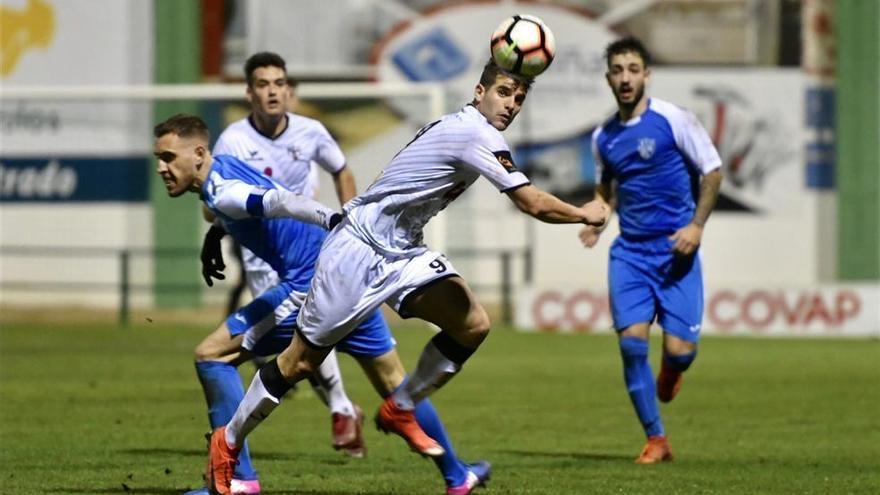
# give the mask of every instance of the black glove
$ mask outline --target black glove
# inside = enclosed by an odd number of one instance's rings
[[[328,222],[328,231],[332,231],[336,225],[337,225],[341,222],[344,217],[342,214],[338,213],[333,213],[329,219]]]
[[[226,279],[222,272],[225,268],[222,252],[221,239],[227,234],[220,226],[213,225],[206,234],[204,239],[200,257],[202,265],[202,274],[205,281],[209,288],[213,286],[213,278],[220,280]]]

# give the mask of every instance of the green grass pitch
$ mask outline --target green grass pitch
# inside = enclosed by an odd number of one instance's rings
[[[491,460],[495,471],[485,494],[683,493],[719,494],[772,493],[880,493],[880,341],[706,338],[677,400],[661,409],[676,457],[674,462],[657,466],[637,466],[632,463],[644,441],[622,383],[621,366],[614,336],[523,334],[498,328],[455,380],[433,397],[462,458]],[[110,325],[4,324],[0,330],[0,494],[172,494],[198,487],[205,460],[206,411],[191,359],[193,346],[212,328],[165,325],[158,319],[123,330]],[[350,461],[330,448],[328,411],[303,385],[251,437],[251,446],[266,494],[442,494],[443,482],[432,463],[409,453],[401,440],[367,429],[368,458]],[[372,414],[379,401],[353,360],[342,356],[345,383],[352,398]],[[411,370],[430,331],[418,325],[395,328],[403,361]],[[659,340],[653,340],[651,361],[657,368]],[[252,371],[249,365],[242,370],[248,381]]]

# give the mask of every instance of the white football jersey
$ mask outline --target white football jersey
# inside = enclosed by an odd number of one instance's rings
[[[226,128],[219,137],[212,153],[218,155],[223,154],[235,156],[251,166],[269,176],[293,192],[312,197],[314,184],[310,180],[311,163],[315,163],[331,174],[336,173],[345,166],[345,158],[338,145],[323,125],[316,120],[287,112],[288,122],[286,129],[276,138],[272,139],[260,133],[251,122],[250,117],[236,121]]]
[[[413,256],[427,250],[423,243],[423,226],[435,215],[461,194],[482,174],[501,192],[507,192],[529,183],[528,178],[515,167],[507,144],[502,136],[474,106],[468,105],[459,112],[447,115],[421,129],[414,139],[395,156],[369,188],[344,207],[351,226],[359,237],[389,256]]]

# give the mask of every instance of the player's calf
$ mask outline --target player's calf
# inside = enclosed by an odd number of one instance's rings
[[[678,393],[681,387],[683,376],[683,372],[689,368],[696,355],[696,351],[681,355],[672,355],[665,353],[662,360],[661,369],[657,377],[656,387],[658,400],[665,403],[670,402]]]

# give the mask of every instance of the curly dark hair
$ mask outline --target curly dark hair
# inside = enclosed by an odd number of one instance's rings
[[[606,64],[610,67],[611,58],[616,55],[633,52],[640,56],[646,69],[651,62],[651,58],[650,54],[643,44],[638,38],[631,36],[627,36],[611,43],[606,47],[605,52]]]

